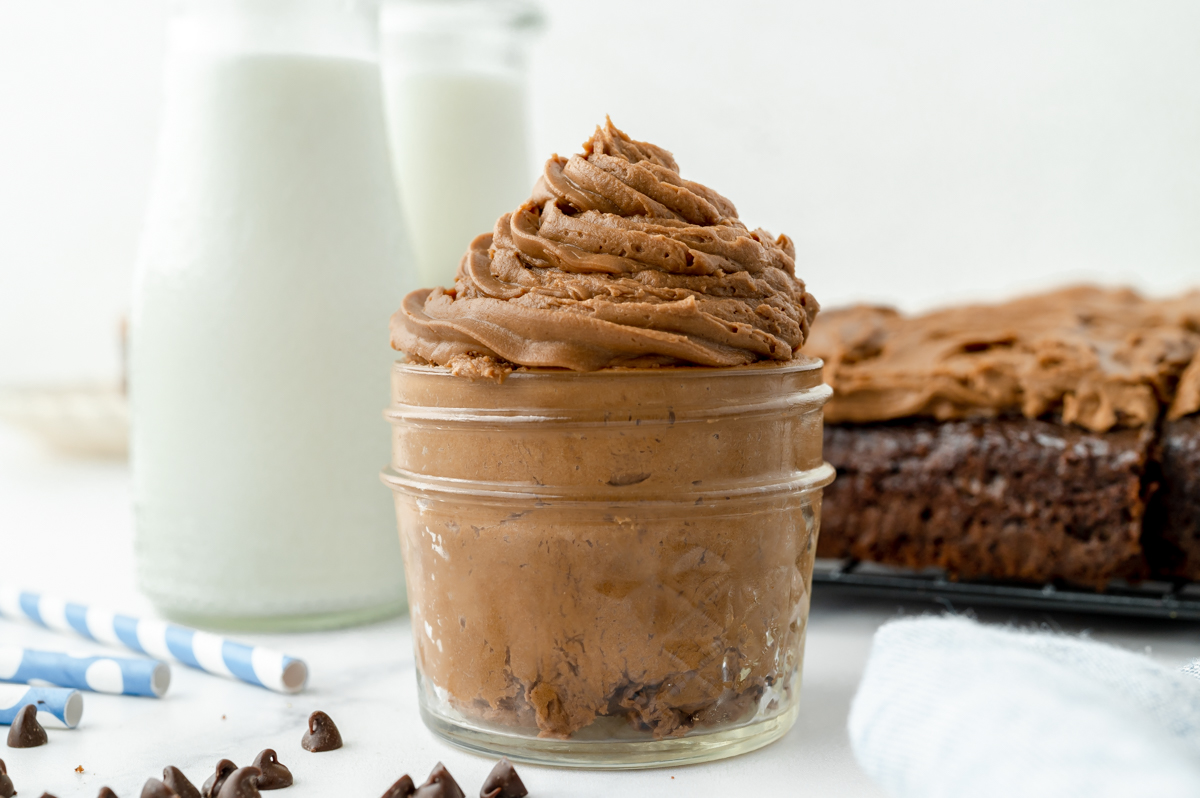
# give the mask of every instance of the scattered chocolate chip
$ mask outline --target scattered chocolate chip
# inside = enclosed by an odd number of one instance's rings
[[[257,784],[261,772],[257,767],[250,766],[237,769],[229,775],[222,786],[217,798],[260,798],[260,793]]]
[[[200,792],[177,767],[169,766],[163,770],[163,783],[179,798],[201,798]]]
[[[171,790],[168,786],[158,779],[150,778],[144,785],[141,794],[141,798],[178,798],[175,792]]]
[[[16,793],[12,782],[7,773],[6,765],[3,760],[0,760],[0,798],[12,798]]]
[[[47,792],[45,792],[39,797],[42,798],[55,798],[57,797]]]
[[[206,780],[202,786],[201,791],[202,798],[217,798],[219,792],[227,777],[237,769],[236,765],[228,759],[222,759],[217,763],[214,773]]]
[[[627,473],[623,474],[614,474],[607,483],[609,486],[618,487],[630,486],[638,484],[647,480],[653,475],[649,473]]]
[[[265,749],[257,755],[252,766],[259,768],[262,774],[258,777],[257,784],[259,790],[274,790],[288,787],[293,784],[293,777],[290,771],[286,766],[279,762],[275,750],[271,749]]]
[[[22,708],[14,719],[10,728],[7,739],[7,746],[13,748],[28,748],[41,746],[48,742],[47,734],[36,718],[37,710],[36,705],[30,704]]]
[[[301,746],[311,752],[324,752],[341,748],[343,744],[339,730],[330,717],[322,711],[315,711],[308,718],[308,729],[302,739]]]
[[[413,780],[409,775],[405,774],[398,780],[385,792],[381,798],[410,798],[416,791]]]
[[[414,798],[465,798],[464,793],[442,762],[438,762],[426,781],[414,794]]]
[[[505,757],[498,762],[485,780],[480,793],[480,798],[523,798],[529,794],[511,762]]]
[[[109,787],[105,786],[101,788],[97,798],[119,798]]]

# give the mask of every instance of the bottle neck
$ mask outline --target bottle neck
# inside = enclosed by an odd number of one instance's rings
[[[218,52],[296,54],[353,57],[375,60],[377,53],[378,0],[175,0],[169,24],[169,43],[172,51],[213,51]]]
[[[381,36],[389,68],[408,72],[458,70],[521,73],[525,67],[529,45],[544,23],[539,7],[528,0],[382,0]]]

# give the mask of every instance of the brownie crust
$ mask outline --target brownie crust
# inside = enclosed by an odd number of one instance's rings
[[[1150,573],[1140,538],[1148,499],[1156,487],[1153,464],[1154,430],[1150,428],[1096,432],[1046,421],[1016,418],[941,423],[925,420],[858,426],[827,425],[824,435],[825,458],[838,470],[837,480],[824,490],[824,513],[818,556],[846,557],[914,568],[941,567],[953,578],[997,578],[1041,583],[1060,580],[1099,589],[1115,578],[1141,579]],[[1191,448],[1182,447],[1180,457],[1190,457],[1191,491],[1171,511],[1192,518],[1190,545],[1196,571],[1200,569],[1200,444],[1194,433]]]

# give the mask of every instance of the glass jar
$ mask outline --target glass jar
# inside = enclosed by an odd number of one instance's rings
[[[490,754],[560,766],[643,767],[711,760],[751,750],[781,737],[797,718],[800,672],[823,487],[834,475],[822,458],[822,406],[830,394],[817,359],[789,363],[726,368],[608,369],[590,374],[541,369],[514,372],[501,384],[452,376],[446,369],[397,363],[392,374],[393,459],[383,478],[394,494],[406,566],[421,706],[426,725],[456,744]]]
[[[497,218],[527,198],[536,176],[531,164],[527,65],[528,47],[543,21],[537,5],[520,0],[385,0],[380,16],[385,99],[395,172],[424,286],[453,285],[458,264],[474,236],[492,228]]]
[[[166,615],[198,625],[250,629],[310,628],[346,624],[398,613],[404,606],[402,566],[390,503],[378,491],[378,470],[388,459],[378,411],[387,394],[388,317],[403,295],[407,252],[390,172],[377,57],[376,5],[342,0],[191,0],[173,5],[165,79],[165,105],[154,178],[138,264],[131,326],[130,378],[137,571],[140,587]]]

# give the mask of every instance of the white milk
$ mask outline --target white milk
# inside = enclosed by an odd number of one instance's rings
[[[451,287],[460,260],[474,236],[493,230],[496,219],[528,198],[533,184],[528,151],[528,128],[525,90],[521,74],[467,70],[441,69],[414,71],[385,68],[385,95],[394,164],[423,285]]]
[[[243,626],[324,625],[380,615],[401,608],[405,591],[392,501],[377,476],[389,457],[389,435],[380,413],[388,401],[390,351],[386,322],[404,294],[401,276],[407,261],[388,157],[377,63],[353,58],[300,55],[247,55],[185,52],[168,69],[167,100],[158,163],[136,281],[131,344],[131,386],[137,563],[141,587],[162,609],[176,616]]]

